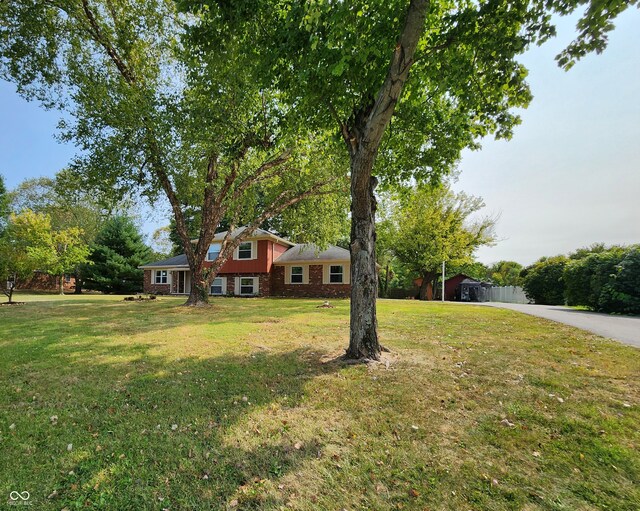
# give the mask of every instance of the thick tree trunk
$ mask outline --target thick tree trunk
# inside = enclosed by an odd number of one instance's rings
[[[64,274],[59,276],[58,275],[59,289],[59,295],[64,295]]]
[[[203,307],[209,305],[209,296],[207,282],[205,277],[203,268],[201,267],[191,268],[191,287],[189,296],[184,305],[187,306]]]
[[[415,52],[423,31],[430,0],[411,0],[407,12],[405,23],[392,57],[386,78],[375,98],[370,104],[367,100],[353,111],[349,121],[340,123],[341,131],[351,158],[351,190],[352,206],[351,241],[351,320],[350,343],[346,354],[347,358],[379,360],[381,351],[377,333],[376,303],[378,282],[376,274],[375,245],[375,215],[376,203],[374,192],[377,181],[372,175],[373,166],[384,132],[390,121],[409,74]]]
[[[430,273],[424,273],[422,276],[422,281],[419,292],[419,300],[429,300],[433,299],[433,290],[435,289],[433,286],[433,278],[434,274]],[[431,296],[429,296],[429,288],[430,284],[432,289]]]
[[[351,211],[352,215],[351,224],[351,296],[350,341],[346,354],[347,358],[379,360],[381,352],[377,331],[376,303],[378,287],[375,252],[375,220],[376,200],[374,194],[376,180],[371,174],[375,155],[364,151],[358,151],[351,160],[351,192],[352,200]]]

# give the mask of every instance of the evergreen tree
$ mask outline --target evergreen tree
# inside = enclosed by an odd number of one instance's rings
[[[84,269],[85,281],[85,288],[110,293],[129,293],[141,291],[143,286],[143,271],[137,268],[141,265],[150,262],[152,255],[152,251],[144,242],[141,234],[131,219],[124,216],[115,216],[107,221],[96,237],[89,258],[90,264]]]

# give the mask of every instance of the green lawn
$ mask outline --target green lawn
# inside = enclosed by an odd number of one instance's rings
[[[335,309],[317,309],[320,300],[266,299],[216,299],[208,310],[182,309],[180,299],[165,298],[143,303],[122,302],[122,297],[22,296],[27,305],[0,308],[0,508],[9,507],[11,491],[30,491],[31,509],[182,510],[188,509],[411,510],[638,510],[640,506],[640,351],[559,324],[495,308],[407,301],[380,301],[379,319],[382,342],[392,350],[389,366],[342,365],[334,360],[348,341],[348,301],[334,301]]]

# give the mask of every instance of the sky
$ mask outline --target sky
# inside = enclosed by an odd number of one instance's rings
[[[479,248],[476,259],[488,264],[500,260],[513,260],[527,265],[540,257],[565,253],[593,243],[622,244],[640,243],[640,9],[630,9],[618,18],[607,49],[600,55],[589,55],[567,73],[557,67],[553,57],[573,38],[573,19],[563,19],[558,23],[559,36],[541,47],[535,47],[520,58],[529,70],[529,81],[534,97],[528,109],[521,112],[522,122],[510,141],[485,140],[481,151],[465,151],[459,167],[461,174],[453,189],[482,197],[486,203],[485,214],[499,215],[497,227],[498,242],[494,246]],[[59,144],[54,137],[60,112],[42,110],[36,103],[29,103],[18,96],[13,85],[0,80],[0,173],[5,176],[8,188],[13,188],[25,178],[53,175],[71,160],[76,151],[72,145]],[[148,235],[156,228],[169,223],[161,214],[146,211],[143,228]]]

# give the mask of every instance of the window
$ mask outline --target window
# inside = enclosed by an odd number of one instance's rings
[[[243,259],[253,259],[253,251],[252,249],[253,245],[250,241],[248,242],[243,242],[238,245],[238,259],[242,260]]]
[[[166,270],[156,270],[155,275],[155,284],[167,284],[168,282],[168,271]]]
[[[66,283],[70,283],[71,281],[71,275],[67,273],[67,274],[64,275],[64,278]]]
[[[301,266],[294,266],[292,267],[291,268],[291,277],[290,282],[293,284],[302,284],[303,282],[303,267]]]
[[[332,265],[331,267],[330,265],[329,282],[332,283],[343,283],[343,266],[341,265]]]
[[[211,285],[210,292],[211,295],[224,295],[226,292],[226,283],[224,277],[216,277],[213,281]]]
[[[256,278],[252,277],[244,278],[240,277],[240,295],[251,295],[256,294],[255,288]]]
[[[221,248],[221,243],[214,243],[210,245],[207,255],[207,261],[214,261],[219,256]]]

